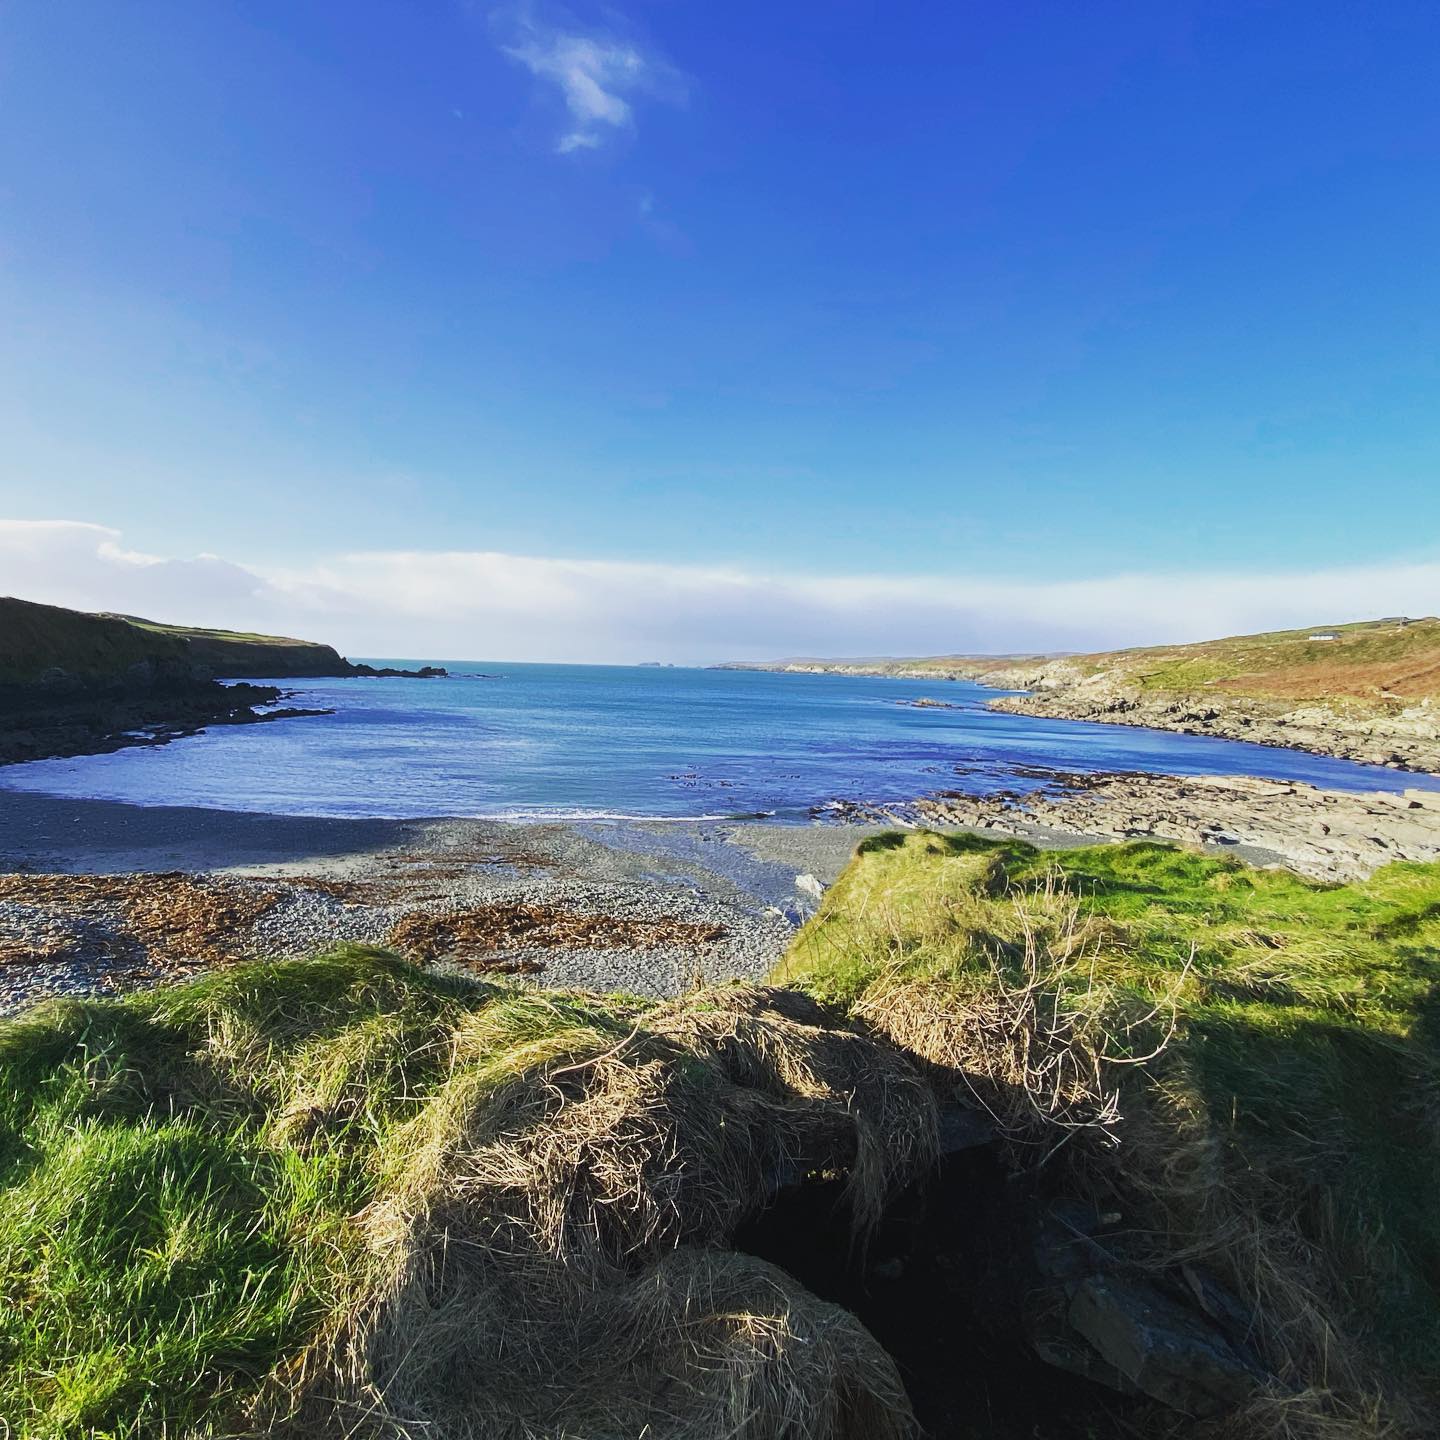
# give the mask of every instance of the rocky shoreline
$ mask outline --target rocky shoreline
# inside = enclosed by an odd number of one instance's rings
[[[1328,881],[1363,879],[1391,861],[1432,861],[1440,859],[1440,791],[1413,789],[1400,794],[1382,792],[1356,793],[1251,777],[1172,776],[1135,772],[1071,773],[1035,768],[1027,776],[1038,783],[1030,790],[1009,789],[985,795],[943,790],[902,805],[838,803],[824,812],[830,819],[931,827],[952,827],[1012,836],[1043,845],[1143,839],[1183,844],[1235,855],[1258,864],[1282,865],[1308,877]]]
[[[1028,693],[994,698],[988,708],[1023,715],[1143,727],[1297,749],[1347,760],[1427,773],[1440,773],[1440,712],[1427,701],[1387,709],[1347,709],[1316,704],[1294,705],[1235,696],[1152,694],[1100,680],[1033,689],[1017,684]],[[981,683],[1010,689],[1002,676],[990,676]],[[1035,677],[1015,676],[1011,682]]]
[[[1395,617],[1312,631],[1278,632],[1190,644],[1078,655],[944,656],[905,659],[837,660],[795,659],[764,663],[742,662],[724,668],[936,681],[964,681],[1011,693],[988,700],[989,709],[1028,716],[1140,727],[1244,741],[1417,772],[1440,773],[1440,619]]]
[[[0,699],[0,766],[40,759],[107,753],[128,747],[161,745],[196,733],[209,726],[259,723],[333,713],[327,710],[276,706],[285,693],[274,687],[213,682],[141,693],[49,699]]]

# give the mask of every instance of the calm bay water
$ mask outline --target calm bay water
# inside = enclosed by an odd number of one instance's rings
[[[573,818],[637,817],[698,818],[765,813],[779,819],[807,820],[811,807],[836,798],[895,801],[943,788],[982,791],[1034,783],[1016,776],[1016,767],[1260,775],[1352,790],[1440,788],[1440,780],[1268,747],[1124,727],[1048,720],[990,712],[983,705],[995,692],[964,683],[663,668],[458,663],[450,680],[326,680],[277,682],[293,693],[288,705],[335,708],[335,715],[225,728],[163,746],[74,759],[39,761],[0,770],[0,790],[21,789],[69,796],[314,816]],[[915,709],[904,703],[924,696],[945,700],[957,709]]]

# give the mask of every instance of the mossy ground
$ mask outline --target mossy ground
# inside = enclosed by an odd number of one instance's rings
[[[540,992],[439,976],[375,951],[349,950],[306,962],[245,966],[118,1001],[50,1004],[0,1028],[0,1411],[18,1437],[241,1434],[244,1404],[348,1310],[367,1268],[362,1218],[378,1198],[413,1188],[458,1127],[531,1075],[583,1088],[597,1059],[703,1078],[719,1072],[678,1043],[632,1046],[657,1010],[637,999]],[[1360,1355],[1361,1380],[1419,1386],[1440,1344],[1440,1156],[1435,1116],[1440,1076],[1440,866],[1392,865],[1362,885],[1326,886],[1149,844],[1042,854],[1019,843],[914,834],[870,840],[796,941],[777,979],[872,1025],[897,985],[977,1010],[1006,987],[1048,985],[1066,1016],[1095,1019],[1113,1061],[1137,1058],[1173,1031],[1163,1062],[1135,1069],[1136,1082],[1183,1108],[1211,1168],[1193,1174],[1175,1226],[1213,1219],[1214,1188],[1235,1200],[1226,1212],[1279,1239],[1257,1253],[1280,1270],[1300,1266],[1329,1327]],[[1116,1164],[1148,1142],[1121,1129]]]

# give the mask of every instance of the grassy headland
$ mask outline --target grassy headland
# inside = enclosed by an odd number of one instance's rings
[[[960,1435],[1085,1436],[1111,1393],[1085,1381],[1055,1397],[1026,1369],[996,1378],[1002,1349],[1118,1384],[1132,1434],[1174,1434],[1176,1393],[1212,1414],[1205,1434],[1350,1437],[1405,1433],[1440,1354],[1439,1033],[1440,865],[1393,865],[1363,884],[1332,887],[1147,844],[1042,854],[1023,844],[921,834],[868,841],[765,990],[734,984],[659,1003],[449,978],[371,950],[233,969],[119,1001],[51,1003],[0,1027],[0,1411],[22,1436],[197,1434],[671,1437],[887,1437],[913,1433],[901,1376]],[[871,1245],[834,1244],[833,1270],[862,1268],[861,1310],[886,1287],[952,1286],[922,1322],[944,1342],[956,1410],[880,1310],[865,1325],[794,1278],[801,1257],[759,1236],[770,1201],[811,1206],[799,1236],[824,1232],[829,1206]],[[1121,1292],[1187,1314],[1226,1365],[1177,1376],[1107,1347],[1096,1307]],[[980,1169],[949,1190],[933,1177],[956,1108],[989,1117],[1002,1199],[987,1211]],[[1017,1267],[1003,1278],[1025,1304],[965,1319],[981,1251]],[[1028,1261],[1054,1212],[1088,1232],[1042,1275]],[[917,1186],[940,1223],[914,1218]],[[1006,1247],[1018,1216],[1041,1227]]]
[[[1316,626],[1188,644],[1060,656],[965,656],[843,661],[791,660],[750,667],[819,673],[871,674],[923,679],[965,679],[1029,694],[994,699],[991,707],[1019,713],[1154,727],[1276,744],[1418,770],[1440,771],[1440,620],[1432,617]]]
[[[280,694],[274,687],[221,686],[219,679],[354,676],[399,673],[352,665],[328,645],[282,637],[161,624],[129,616],[86,613],[0,596],[0,763],[115,749],[127,744],[160,742],[210,723],[238,723],[310,712],[256,713],[254,706],[273,703]]]
[[[330,646],[307,640],[225,630],[162,624],[136,617],[119,617],[147,634],[179,641],[194,664],[221,678],[344,676],[354,669]]]
[[[331,646],[293,639],[160,624],[127,616],[86,613],[0,596],[0,690],[36,687],[129,691],[225,678],[345,675],[350,667]]]

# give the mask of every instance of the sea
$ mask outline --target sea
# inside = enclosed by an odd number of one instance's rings
[[[691,668],[449,662],[450,678],[280,680],[287,706],[330,709],[332,714],[211,730],[167,744],[76,758],[43,760],[0,768],[0,790],[303,816],[408,818],[454,816],[526,820],[749,819],[807,822],[834,801],[897,803],[939,790],[1024,790],[1040,782],[1037,771],[1144,771],[1175,774],[1261,776],[1353,791],[1440,788],[1439,778],[1247,743],[1128,727],[1010,715],[985,707],[996,691],[963,682]],[[414,667],[419,663],[378,658],[371,663]],[[919,698],[943,701],[945,707],[915,707]]]

